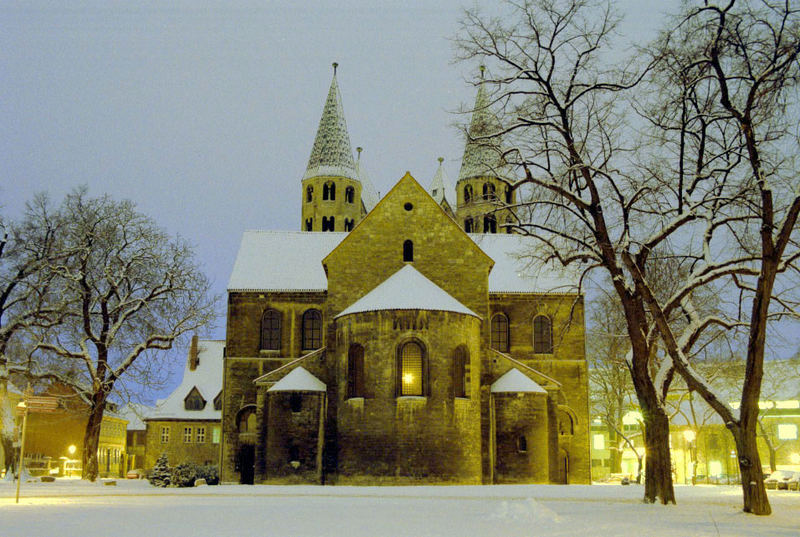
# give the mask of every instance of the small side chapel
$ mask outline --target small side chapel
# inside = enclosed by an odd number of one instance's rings
[[[521,236],[500,232],[496,221],[506,221],[495,192],[504,192],[510,181],[487,153],[468,141],[455,192],[439,167],[429,192],[408,172],[380,199],[352,153],[335,72],[301,188],[301,231],[246,231],[229,282],[223,381],[221,462],[221,483],[426,484],[588,483],[590,479],[588,376],[585,355],[583,297],[576,293],[576,277],[552,268],[531,271],[519,254],[527,246]],[[480,87],[470,133],[491,124]],[[464,225],[482,221],[485,233],[466,233]]]

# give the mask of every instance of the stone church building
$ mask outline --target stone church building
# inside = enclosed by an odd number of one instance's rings
[[[589,483],[590,471],[587,364],[585,358],[583,297],[576,293],[576,278],[553,267],[532,267],[520,255],[529,243],[518,235],[505,233],[514,216],[508,208],[516,196],[496,154],[472,141],[467,142],[458,181],[453,189],[440,166],[428,190],[407,172],[381,199],[353,156],[335,72],[306,171],[300,183],[301,231],[249,231],[244,234],[228,286],[227,332],[223,362],[221,481],[229,483],[444,484],[537,483]],[[480,86],[470,129],[471,141],[495,124]]]

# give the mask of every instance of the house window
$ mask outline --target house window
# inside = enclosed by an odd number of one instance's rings
[[[778,436],[779,440],[796,440],[798,437],[798,429],[796,424],[778,424],[777,429]]]
[[[352,231],[352,230],[354,226],[354,219],[349,219],[345,218],[344,223],[344,231]]]
[[[313,186],[308,186],[306,190],[306,202],[311,202],[313,199]]]
[[[401,348],[400,354],[399,375],[398,383],[399,387],[398,391],[400,396],[423,396],[423,370],[423,350],[420,344],[412,341],[404,344]]]
[[[495,189],[495,185],[491,183],[483,183],[483,198],[487,200],[493,200],[496,198]]]
[[[192,434],[193,432],[192,427],[184,427],[183,432],[183,442],[186,443],[191,443],[192,441]]]
[[[352,186],[348,186],[345,191],[345,201],[348,203],[352,203],[354,202],[354,198],[355,190]]]
[[[305,230],[308,231],[312,231],[313,229],[313,218],[307,218],[305,221]]]
[[[170,427],[168,426],[162,426],[160,432],[160,438],[161,444],[165,444],[169,443],[170,439]]]
[[[403,244],[403,262],[413,262],[413,242],[410,240],[405,240]]]
[[[335,200],[335,183],[331,182],[328,182],[323,185],[323,200]]]
[[[302,395],[299,393],[291,393],[289,400],[291,411],[296,414],[302,410]]]
[[[470,203],[473,197],[473,190],[471,185],[465,185],[463,192],[464,194],[464,203],[466,204]]]
[[[316,349],[321,347],[321,336],[322,332],[321,321],[322,320],[321,313],[317,310],[313,309],[305,312],[302,318],[302,348],[305,350]]]
[[[220,443],[221,435],[221,428],[219,427],[213,427],[212,430],[212,443],[214,444],[218,444]]]
[[[204,443],[206,438],[206,428],[204,427],[197,427],[196,432],[196,442],[199,443]]]
[[[551,320],[547,317],[543,315],[539,315],[534,318],[533,325],[534,353],[543,354],[553,354],[552,329]]]
[[[323,215],[322,222],[322,231],[334,231],[335,221],[335,217],[331,216],[332,217],[324,217]]]
[[[193,387],[189,394],[188,394],[184,400],[184,404],[185,410],[190,411],[199,411],[204,409],[206,402],[196,387]]]
[[[602,434],[593,434],[593,449],[597,450],[601,450],[605,449],[605,436]]]
[[[463,345],[456,348],[454,352],[453,369],[453,375],[454,397],[458,397],[463,398],[468,397],[469,391],[469,370],[468,355],[465,347]]]
[[[220,391],[218,395],[215,398],[213,402],[214,408],[215,411],[219,411],[222,410],[222,391]]]
[[[484,233],[497,233],[497,223],[495,215],[484,215]]]
[[[281,316],[279,312],[273,309],[267,309],[262,316],[261,331],[261,349],[266,350],[280,350],[281,346]]]
[[[527,439],[525,435],[520,435],[517,439],[517,450],[519,453],[523,453],[527,452]]]
[[[509,324],[508,319],[504,313],[498,313],[491,318],[491,344],[492,348],[501,352],[509,352]]]
[[[350,346],[348,354],[347,387],[347,398],[364,397],[364,348],[358,344],[354,344]]]
[[[465,232],[469,233],[473,232],[473,222],[472,218],[466,218],[464,222],[464,228]]]

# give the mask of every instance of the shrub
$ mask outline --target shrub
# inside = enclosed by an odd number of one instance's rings
[[[150,483],[154,486],[161,487],[169,487],[172,481],[172,472],[169,466],[167,457],[165,453],[162,453],[157,460],[150,474],[149,479]]]

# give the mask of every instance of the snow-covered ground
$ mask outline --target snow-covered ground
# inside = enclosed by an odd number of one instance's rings
[[[118,481],[116,486],[86,483],[76,480],[59,480],[54,483],[23,483],[19,506],[14,503],[14,485],[0,480],[0,537],[32,536],[83,537],[112,535],[116,537],[247,536],[343,536],[347,537],[410,536],[571,536],[676,536],[764,537],[800,535],[800,492],[769,491],[774,514],[768,518],[742,514],[740,489],[726,486],[676,486],[678,506],[649,505],[641,503],[641,486],[600,485],[582,486],[334,487],[296,486],[224,486],[187,489],[156,489],[144,481]]]

